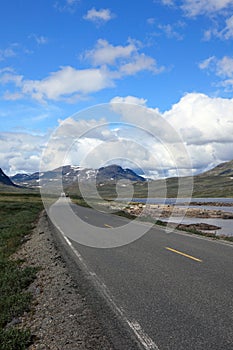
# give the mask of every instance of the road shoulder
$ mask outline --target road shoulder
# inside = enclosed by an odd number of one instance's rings
[[[45,213],[42,213],[37,226],[34,230],[30,238],[15,255],[14,258],[23,259],[27,265],[40,267],[36,280],[32,283],[29,289],[33,296],[33,301],[31,311],[23,315],[20,320],[19,327],[30,328],[34,338],[34,344],[30,346],[30,350],[41,349],[39,350],[58,349],[66,350],[89,349],[114,349],[107,337],[103,328],[100,324],[96,315],[79,289],[79,284],[73,280],[59,251],[58,251],[50,228]]]

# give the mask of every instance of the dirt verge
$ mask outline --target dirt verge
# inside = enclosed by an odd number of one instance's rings
[[[43,212],[40,216],[37,227],[33,231],[28,241],[24,243],[18,252],[14,255],[14,259],[23,259],[25,265],[40,267],[36,280],[31,285],[29,289],[33,296],[33,301],[31,311],[25,314],[19,319],[15,320],[17,327],[24,328],[30,328],[34,338],[34,342],[29,348],[29,350],[79,350],[94,349],[109,350],[113,349],[103,329],[100,325],[96,316],[84,297],[80,294],[78,285],[74,283],[69,274],[65,264],[54,244],[52,236],[47,220],[46,216]]]

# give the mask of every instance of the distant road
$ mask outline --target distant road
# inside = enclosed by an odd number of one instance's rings
[[[84,262],[91,274],[97,277],[107,291],[115,307],[129,320],[128,326],[134,329],[145,349],[174,350],[233,350],[233,245],[179,232],[166,233],[161,227],[154,227],[141,238],[130,244],[115,248],[98,249],[84,246],[69,238],[73,248],[77,250],[79,256]],[[106,232],[110,235],[112,228],[126,224],[127,219],[110,214],[101,213],[88,208],[80,207],[72,204],[72,209],[82,219],[95,226],[106,228]],[[66,208],[68,204],[63,199],[51,207],[51,214],[64,234],[69,231],[75,236],[80,229],[76,225],[72,226],[67,218]]]

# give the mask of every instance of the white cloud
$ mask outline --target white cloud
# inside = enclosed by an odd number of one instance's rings
[[[162,4],[170,6],[172,5],[180,7],[188,17],[194,17],[198,15],[209,15],[218,13],[231,8],[233,4],[233,0],[184,0],[180,1],[176,0],[161,0]]]
[[[117,96],[112,99],[111,99],[110,103],[119,103],[134,104],[142,106],[146,106],[147,100],[143,98],[139,98],[134,96],[127,96],[125,97]]]
[[[47,138],[46,136],[34,135],[26,133],[16,133],[4,132],[0,134],[0,162],[1,166],[7,174],[13,175],[17,172],[33,172],[39,170],[39,164],[42,151],[46,144]]]
[[[211,98],[204,94],[196,93],[190,93],[186,95],[168,111],[163,115],[181,134],[186,143],[195,145],[206,144],[212,142],[218,143],[233,142],[233,117],[232,113],[233,107],[233,99]]]
[[[224,29],[220,32],[220,36],[226,39],[230,39],[233,38],[233,16],[232,16],[226,19],[226,25]]]
[[[112,66],[115,65],[117,69],[114,73],[115,77],[121,77],[125,75],[132,75],[145,70],[153,71],[155,73],[159,73],[163,71],[164,67],[158,67],[155,59],[140,52],[141,43],[131,39],[128,40],[128,44],[124,46],[120,45],[115,46],[100,38],[93,50],[87,51],[84,56],[87,59],[91,60],[92,63],[97,66],[100,65],[108,65]]]
[[[161,0],[164,5],[174,5],[174,0]]]
[[[179,26],[180,28],[181,24],[180,23],[175,25],[167,24],[161,25],[163,24],[158,25],[158,28],[165,33],[165,35],[169,38],[174,38],[178,40],[182,40],[183,38],[183,37],[180,33],[175,30],[175,27]]]
[[[79,70],[69,66],[62,67],[57,71],[52,73],[47,77],[41,80],[27,80],[22,78],[24,77],[13,73],[4,73],[0,78],[0,83],[5,84],[13,83],[21,90],[11,93],[14,94],[21,94],[24,96],[28,96],[39,101],[52,100],[65,100],[73,96],[89,94],[111,86],[114,84],[107,70],[103,68],[97,69],[87,69]]]
[[[98,24],[107,22],[115,17],[115,15],[109,10],[111,9],[104,9],[96,10],[95,8],[91,8],[93,9],[88,10],[87,14],[83,17],[86,20],[88,20]]]
[[[182,136],[192,159],[194,170],[202,171],[208,167],[216,165],[221,162],[232,159],[233,129],[233,116],[232,112],[233,108],[233,99],[211,98],[206,95],[197,93],[191,93],[186,95],[168,111],[163,115]]]
[[[29,37],[29,38],[33,38],[36,42],[38,45],[43,45],[48,43],[48,38],[42,35],[31,34]]]
[[[201,62],[200,61],[199,68],[201,69],[205,69],[209,68],[210,64],[214,61],[215,61],[215,56],[212,56],[206,59]]]
[[[155,59],[144,54],[138,54],[137,56],[136,54],[132,62],[127,62],[129,63],[123,64],[120,68],[120,72],[124,74],[125,75],[133,75],[141,71],[146,70],[151,71],[157,74],[163,71],[165,67],[157,67],[157,64]]]
[[[138,125],[148,130],[157,137],[158,142],[151,143],[150,148],[156,156],[163,155],[158,160],[161,167],[165,169],[167,175],[171,176],[174,168],[172,164],[170,156],[165,151],[163,145],[167,146],[172,145],[173,140],[172,129],[174,134],[178,133],[183,141],[192,160],[194,172],[200,172],[210,167],[233,158],[232,154],[233,136],[233,99],[212,98],[204,94],[196,93],[190,93],[182,97],[179,102],[173,105],[171,109],[162,114],[157,109],[145,108],[143,112],[140,110],[140,106],[145,107],[145,100],[129,96],[125,98],[117,97],[110,102],[123,103],[134,103],[139,104],[139,107],[129,106],[124,108],[120,105],[115,104],[114,108],[123,115],[123,121]],[[182,174],[187,174],[187,170],[178,155],[176,160]],[[171,130],[162,126],[161,117],[172,126]],[[154,171],[152,164],[147,163],[147,172]],[[135,140],[140,140],[140,135],[135,133]],[[160,134],[164,144],[159,140]]]
[[[0,73],[0,83],[4,85],[6,84],[13,83],[15,86],[20,87],[22,85],[23,77],[22,75],[17,75],[12,69],[4,68]]]
[[[233,78],[233,58],[231,57],[225,56],[221,59],[216,61],[216,73],[218,76],[231,78],[232,76]]]
[[[147,19],[147,23],[151,25],[153,25],[155,22],[155,18],[151,17]]]
[[[223,58],[219,59],[214,56],[208,58],[199,64],[199,68],[201,69],[205,69],[208,71],[214,72],[217,77],[221,78],[217,85],[232,89],[233,87],[233,57],[225,56]]]
[[[90,59],[95,68],[79,69],[69,66],[65,66],[56,71],[51,73],[43,79],[39,80],[33,80],[27,79],[11,70],[4,70],[0,71],[0,83],[8,88],[5,99],[15,99],[21,96],[32,98],[42,102],[49,100],[62,100],[71,103],[75,102],[84,98],[90,94],[97,92],[103,89],[113,87],[117,79],[121,79],[127,76],[136,74],[142,71],[151,71],[157,74],[163,71],[164,67],[158,67],[155,59],[151,57],[139,52],[140,48],[140,43],[132,40],[125,46],[115,46],[110,44],[105,40],[98,40],[94,49],[89,51],[84,54],[84,59]],[[15,91],[10,90],[8,86],[13,84],[18,89]]]
[[[7,47],[9,48],[1,49],[0,50],[0,61],[3,61],[8,58],[16,56],[16,54],[13,48],[11,47]]]
[[[112,65],[116,63],[116,60],[123,58],[129,58],[135,53],[138,51],[138,47],[136,46],[135,42],[131,41],[126,46],[118,45],[115,46],[109,43],[107,40],[99,39],[93,50],[87,51],[84,56],[86,59],[90,59],[93,64],[96,65],[101,65],[105,64]]]
[[[215,26],[213,28],[209,29],[204,32],[204,38],[202,38],[206,41],[209,41],[212,37],[216,37],[222,40],[228,40],[233,38],[233,16],[229,17],[225,20],[225,26],[221,29],[219,28],[219,24],[215,22]]]
[[[58,131],[51,138],[52,144],[46,155],[46,169],[51,169],[61,165],[61,161],[72,161],[77,164],[81,163],[86,166],[98,167],[108,162],[118,162],[122,165],[132,167],[132,163],[143,169],[147,175],[160,176],[169,176],[176,175],[178,170],[182,175],[187,175],[190,170],[183,154],[183,150],[176,135],[179,135],[191,158],[194,171],[200,172],[223,161],[232,160],[233,134],[233,99],[212,98],[204,94],[196,93],[188,93],[162,115],[157,108],[147,108],[145,99],[133,96],[121,97],[117,96],[111,100],[106,110],[104,106],[98,107],[96,111],[79,114],[75,117],[69,118],[60,124]],[[30,172],[38,170],[41,153],[49,136],[31,135],[24,133],[0,133],[0,164],[7,173],[14,173],[20,171]],[[109,127],[106,123],[108,121],[100,116],[109,115],[112,109],[119,116],[118,125]],[[95,119],[85,120],[85,115],[95,115]],[[74,144],[68,155],[67,152],[72,144]],[[137,127],[132,127],[128,124],[133,124]]]
[[[232,7],[233,3],[233,0],[207,0],[209,1],[203,0],[183,0],[181,7],[187,16],[192,17],[194,17],[198,15],[206,15],[216,13],[221,11],[222,10]]]
[[[23,94],[19,93],[20,92],[11,93],[10,91],[6,91],[3,96],[4,99],[10,101],[15,101],[23,98]]]
[[[79,0],[62,0],[64,1],[59,0],[54,3],[54,7],[57,11],[61,12],[65,12],[74,13],[76,10],[77,4],[81,1]]]
[[[113,82],[111,80],[108,76],[108,72],[103,69],[87,69],[79,70],[74,68],[70,66],[62,67],[62,68],[56,72],[51,73],[48,77],[42,80],[38,80],[34,81],[30,80],[25,80],[23,83],[22,90],[24,94],[29,94],[31,97],[41,101],[48,99],[54,100],[65,99],[67,97],[78,93],[83,94],[87,94],[92,93],[98,91],[107,87],[113,86]]]

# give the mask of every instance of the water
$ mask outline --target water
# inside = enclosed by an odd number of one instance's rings
[[[172,217],[170,220],[171,222],[187,224],[205,223],[221,227],[221,229],[214,231],[208,231],[211,232],[216,232],[217,235],[224,235],[233,236],[233,219],[224,219],[202,218],[183,218],[181,222],[181,217]],[[189,202],[189,198],[148,198],[150,199],[144,198],[134,198],[134,202],[153,204],[166,204],[175,205],[178,207],[185,203]],[[199,202],[206,203],[204,202],[227,203],[233,203],[233,198],[192,198],[190,202]],[[205,205],[199,206],[195,205],[191,205],[188,207],[195,208],[211,210],[220,210],[232,213],[233,211],[233,207],[223,206],[215,206]],[[170,219],[164,218],[159,219],[166,222]]]
[[[142,203],[155,204],[182,204],[190,202],[201,202],[203,203],[208,202],[212,202],[219,203],[217,202],[226,203],[233,203],[233,198],[192,198],[190,201],[189,198],[134,198],[133,201]],[[127,198],[123,200],[133,200],[131,199],[127,199]]]
[[[222,235],[233,236],[233,220],[231,219],[222,219],[202,218],[183,218],[181,222],[180,223],[180,218],[176,217],[172,217],[170,221],[175,223],[190,224],[205,223],[221,227],[222,228],[217,230],[211,231],[205,231],[210,233],[212,232],[217,234],[218,235]],[[170,219],[162,218],[160,220],[165,222],[169,220]]]

